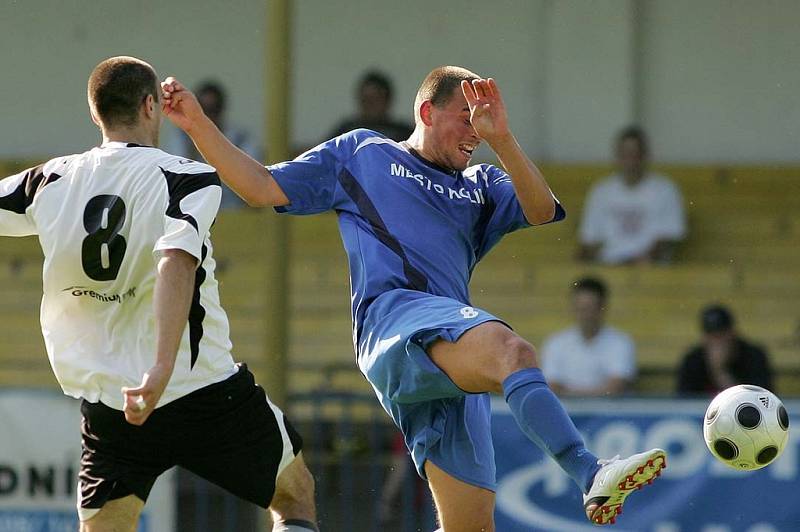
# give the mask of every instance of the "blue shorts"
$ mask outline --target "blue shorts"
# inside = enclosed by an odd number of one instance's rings
[[[496,491],[496,471],[490,427],[490,399],[488,393],[475,394],[466,392],[455,385],[451,379],[431,361],[425,349],[438,339],[454,342],[469,329],[488,321],[501,321],[493,315],[455,300],[412,290],[396,289],[380,295],[369,307],[362,326],[358,348],[359,367],[373,387],[382,405],[401,430],[420,476],[425,479],[424,464],[427,459],[452,476],[469,484]]]

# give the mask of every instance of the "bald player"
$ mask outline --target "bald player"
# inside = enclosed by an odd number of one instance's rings
[[[442,528],[448,532],[492,531],[496,481],[490,426],[490,393],[503,394],[521,430],[556,461],[582,489],[587,517],[595,524],[613,523],[627,495],[659,475],[667,460],[663,450],[655,449],[623,459],[599,460],[586,449],[583,440],[541,373],[534,348],[499,318],[471,305],[468,285],[474,267],[505,234],[523,228],[559,221],[566,215],[539,170],[523,152],[509,128],[505,107],[498,84],[461,67],[438,67],[423,80],[414,103],[416,127],[410,138],[399,144],[372,130],[358,129],[333,138],[293,160],[265,168],[231,145],[203,113],[192,93],[174,79],[164,81],[165,115],[190,135],[205,158],[218,169],[221,178],[251,206],[274,206],[278,211],[302,216],[335,210],[350,266],[354,344],[360,369],[372,385],[381,404],[402,431],[420,475],[430,483]],[[502,168],[487,164],[470,165],[473,151],[485,141],[499,158]]]

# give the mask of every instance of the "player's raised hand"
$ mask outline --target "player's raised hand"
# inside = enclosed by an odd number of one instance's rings
[[[198,122],[206,117],[204,112],[194,94],[181,83],[173,77],[168,77],[161,83],[162,97],[162,112],[171,122],[181,129],[187,132]]]
[[[124,412],[126,421],[134,425],[142,425],[154,410],[170,379],[173,370],[156,364],[144,374],[141,385],[135,388],[122,387],[122,391],[124,399]]]
[[[498,87],[493,78],[468,81],[462,81],[461,88],[470,109],[470,118],[472,125],[479,136],[491,145],[494,140],[498,140],[510,134],[507,117],[507,112]]]

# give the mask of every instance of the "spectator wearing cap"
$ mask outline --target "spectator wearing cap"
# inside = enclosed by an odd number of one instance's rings
[[[542,370],[552,390],[559,395],[599,396],[618,395],[627,391],[636,376],[636,364],[635,345],[629,335],[605,323],[608,295],[607,286],[597,278],[588,277],[579,280],[573,284],[571,297],[575,323],[572,327],[554,334],[545,340],[542,349]]]
[[[701,343],[689,350],[684,357],[678,373],[678,393],[686,395],[713,395],[731,386],[739,384],[752,384],[772,390],[773,380],[767,353],[764,349],[751,343],[740,336],[736,328],[733,315],[729,309],[720,305],[711,305],[703,309],[700,315],[700,323],[703,335]]]

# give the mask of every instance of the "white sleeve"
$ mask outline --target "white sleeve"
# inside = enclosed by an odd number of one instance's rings
[[[28,208],[31,204],[38,184],[36,178],[41,172],[41,167],[37,167],[6,178],[0,181],[0,236],[26,236],[36,234],[37,230],[33,218],[29,215]]]
[[[542,346],[541,353],[541,369],[547,381],[559,382],[563,382],[563,375],[558,360],[559,355],[557,345],[557,339],[552,336],[545,340]]]
[[[603,191],[602,182],[592,187],[588,194],[584,207],[579,233],[579,239],[582,244],[599,244],[603,242],[603,213],[605,209],[603,203],[605,199]]]
[[[636,362],[635,345],[632,339],[626,334],[620,332],[616,342],[617,346],[614,350],[615,355],[609,362],[609,376],[627,379],[633,378],[637,372]]]
[[[154,252],[170,249],[181,249],[196,257],[199,263],[203,258],[203,243],[217,215],[221,198],[221,188],[219,178],[215,172],[192,174],[179,174],[166,171],[169,200],[164,216],[164,232],[154,245]]]
[[[657,225],[654,236],[659,239],[680,240],[684,238],[686,233],[686,224],[683,201],[680,191],[675,184],[666,180],[664,186],[659,203],[659,211]]]

